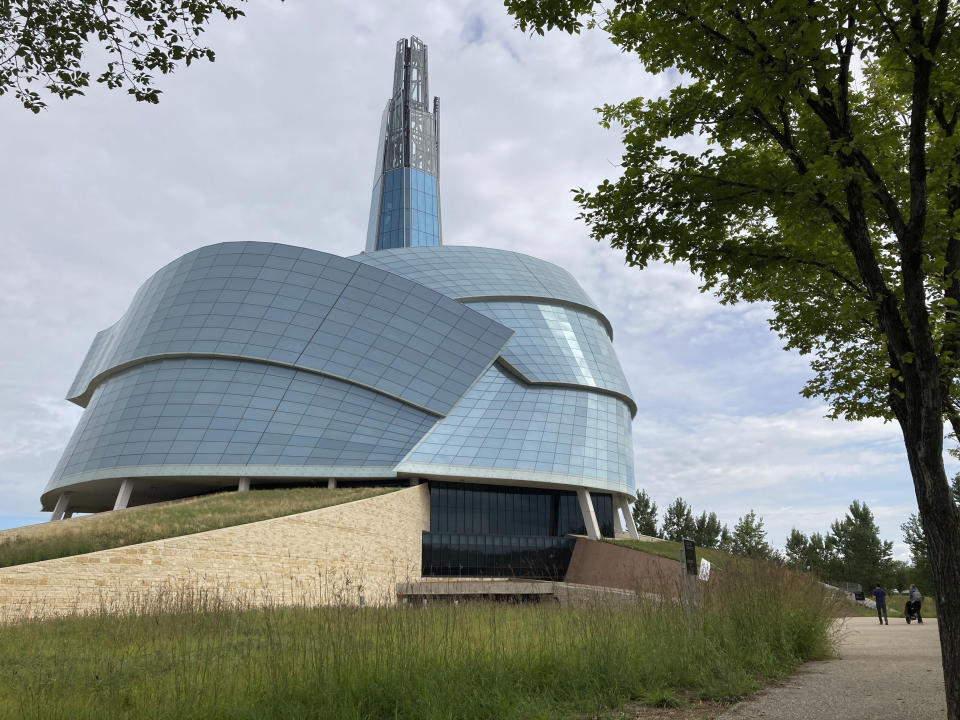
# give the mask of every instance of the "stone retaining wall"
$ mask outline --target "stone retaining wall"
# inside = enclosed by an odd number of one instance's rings
[[[375,497],[269,520],[86,554],[0,569],[0,622],[91,612],[133,612],[225,604],[247,606],[350,603],[372,605],[393,604],[396,600],[396,584],[421,577],[421,531],[429,529],[429,492],[426,484]]]

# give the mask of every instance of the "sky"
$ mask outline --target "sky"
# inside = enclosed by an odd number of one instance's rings
[[[790,529],[825,532],[855,498],[867,502],[897,557],[907,558],[899,526],[916,507],[899,428],[879,421],[852,423],[825,419],[829,407],[797,394],[810,374],[807,359],[784,351],[767,325],[769,310],[757,305],[720,306],[684,267],[628,268],[622,254],[592,240],[570,192],[617,176],[621,152],[620,134],[600,127],[595,108],[604,103],[664,94],[678,79],[675,74],[652,77],[597,30],[575,37],[555,32],[542,37],[522,34],[499,3],[464,0],[436,2],[323,2],[261,0],[245,7],[247,18],[214,22],[204,40],[217,51],[217,62],[196,64],[161,79],[161,104],[146,105],[99,86],[33,116],[8,95],[0,98],[1,146],[5,169],[0,185],[0,528],[45,521],[38,499],[82,411],[63,398],[96,332],[118,320],[141,283],[166,263],[199,246],[224,241],[274,241],[350,256],[363,248],[381,112],[391,91],[394,47],[399,38],[416,34],[429,46],[430,93],[441,97],[440,169],[444,243],[510,249],[548,260],[569,269],[614,324],[615,346],[639,408],[633,427],[637,482],[663,509],[680,495],[698,512],[713,511],[731,527],[751,508],[763,518],[771,545],[782,546]]]

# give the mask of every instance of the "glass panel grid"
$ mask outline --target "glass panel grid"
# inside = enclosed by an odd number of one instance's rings
[[[459,403],[406,458],[406,462],[471,467],[515,469],[580,476],[602,481],[609,489],[632,493],[634,480],[630,412],[623,400],[585,390],[527,386],[493,366]]]
[[[314,374],[250,362],[192,358],[148,362],[113,376],[97,388],[56,469],[50,487],[61,477],[98,469],[136,465],[191,464],[245,464],[375,466],[394,466],[437,420],[434,416],[368,390]]]
[[[427,288],[389,273],[321,252],[260,243],[229,243],[195,251],[162,269],[146,282],[119,323],[98,335],[72,387],[71,397],[81,396],[94,376],[114,366],[139,358],[168,353],[217,353],[274,361],[314,369],[364,384],[444,414],[497,354],[511,334],[509,329]],[[430,363],[432,356],[442,350],[446,365]]]
[[[471,302],[470,307],[514,330],[516,333],[500,355],[533,382],[561,382],[602,388],[631,397],[630,389],[618,361],[611,341],[597,318],[585,312],[562,306],[530,303],[500,302],[481,303]]]

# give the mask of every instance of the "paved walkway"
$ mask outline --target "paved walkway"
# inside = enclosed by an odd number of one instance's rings
[[[908,624],[901,618],[891,619],[889,626],[881,626],[875,618],[847,618],[842,627],[838,659],[804,664],[798,672],[779,685],[771,687],[720,714],[720,720],[820,720],[859,717],[904,717],[937,720],[947,717],[938,631],[935,619],[927,619],[922,625]]]

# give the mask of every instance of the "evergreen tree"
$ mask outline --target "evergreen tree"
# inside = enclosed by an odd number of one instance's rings
[[[663,537],[669,540],[679,541],[686,537],[692,537],[695,525],[690,506],[679,496],[667,509],[664,515],[661,531]]]
[[[724,524],[721,530],[720,536],[717,547],[724,552],[732,552],[732,536],[726,524]]]
[[[880,540],[879,530],[872,513],[866,504],[855,499],[851,504],[848,512],[842,521],[838,520],[832,524],[828,544],[833,547],[840,561],[844,580],[859,583],[866,588],[879,581],[888,570],[892,557],[892,542]]]
[[[785,546],[785,552],[787,564],[791,567],[802,570],[807,570],[810,566],[809,558],[810,552],[810,543],[809,539],[806,535],[793,527],[786,541]]]
[[[636,492],[636,499],[633,505],[633,518],[639,534],[654,537],[660,537],[657,532],[657,505],[643,489]]]
[[[766,540],[766,533],[763,527],[763,519],[755,514],[752,508],[748,513],[740,518],[733,531],[731,544],[732,552],[738,555],[755,558],[770,558],[772,551]]]
[[[715,512],[708,513],[704,510],[695,520],[692,538],[699,547],[716,548],[719,542],[722,528]]]

